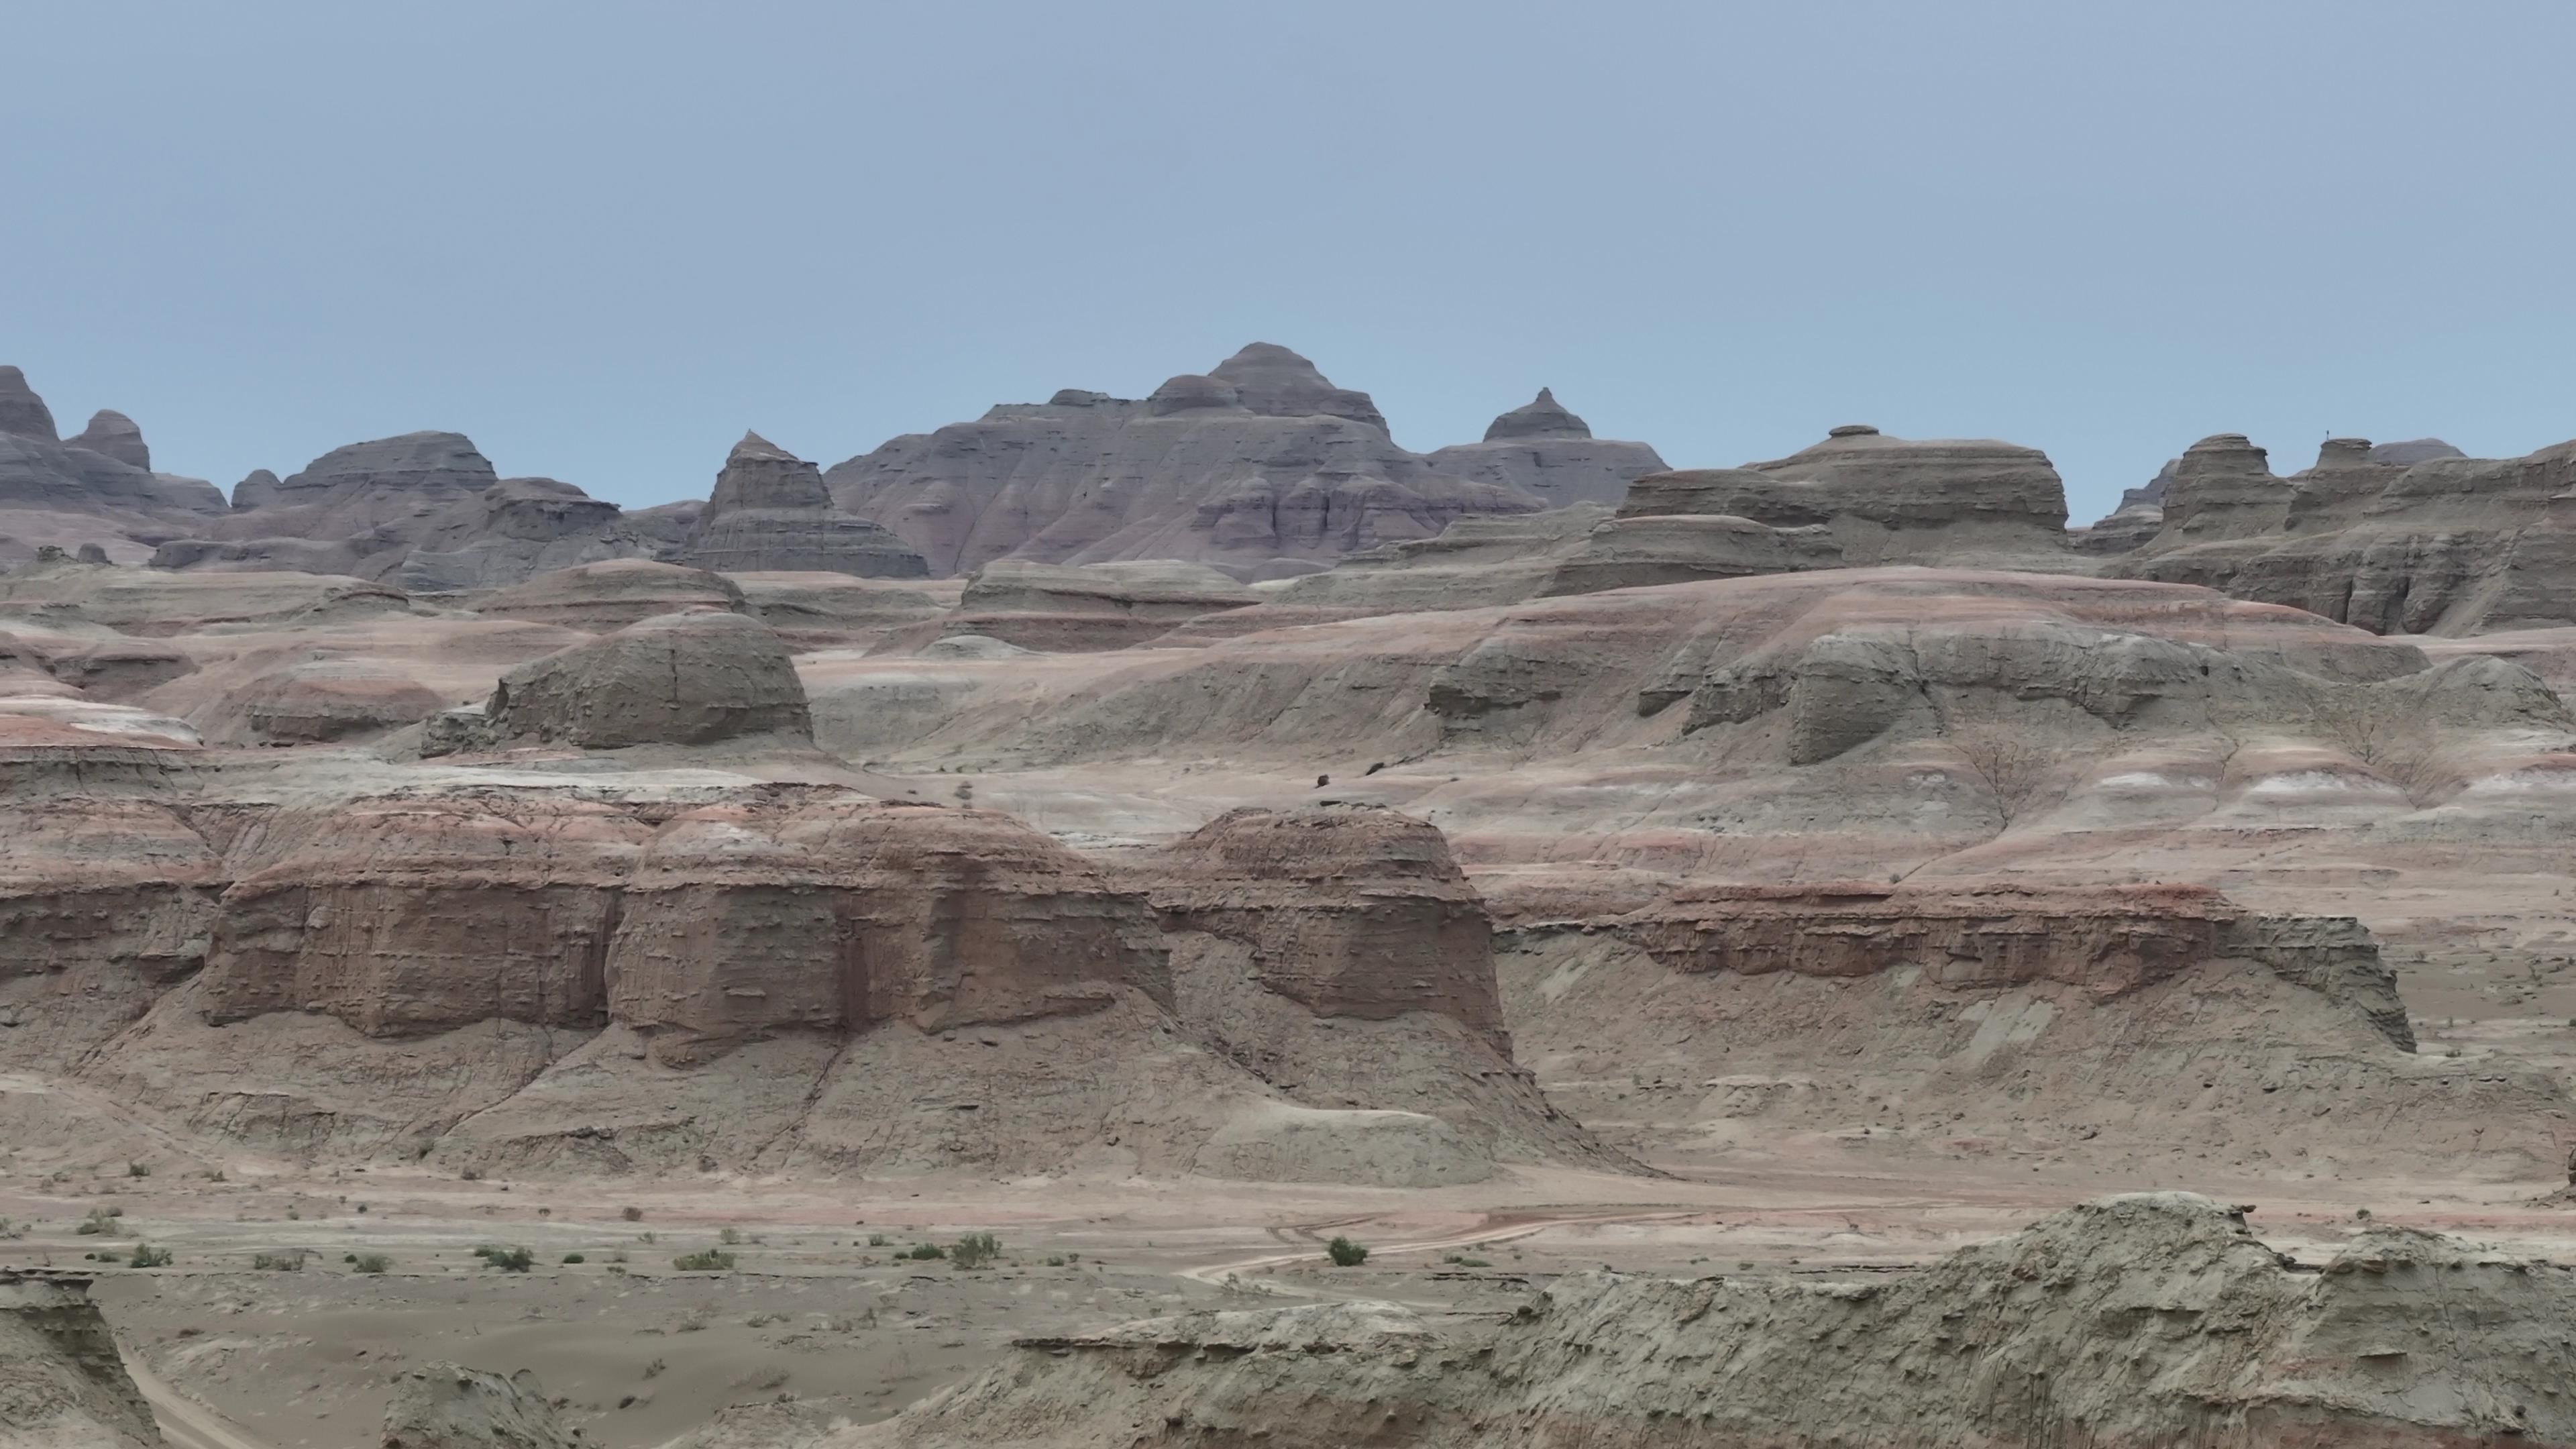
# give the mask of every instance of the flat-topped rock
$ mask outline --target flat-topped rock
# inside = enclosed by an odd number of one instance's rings
[[[596,750],[648,744],[701,745],[761,733],[810,738],[806,697],[787,648],[774,632],[740,613],[706,610],[656,616],[507,671],[484,709],[484,727],[495,740],[526,739]]]

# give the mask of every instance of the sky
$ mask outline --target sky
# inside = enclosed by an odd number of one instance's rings
[[[1304,351],[1338,384],[1372,392],[1406,447],[1465,442],[1544,383],[1603,436],[1649,440],[1675,466],[1723,466],[1790,453],[1846,422],[1907,436],[1995,436],[2045,449],[2085,522],[2200,435],[2244,431],[2293,472],[2327,435],[2441,436],[2478,455],[2514,455],[2576,434],[2576,111],[2566,81],[2576,10],[2564,0],[1771,3],[974,3],[134,3],[17,6],[0,124],[0,361],[20,364],[69,432],[100,406],[132,414],[163,468],[230,483],[259,466],[286,473],[336,444],[423,428],[467,432],[506,475],[550,474],[631,506],[701,495],[746,427],[822,463],[1069,385],[1135,396],[1260,338]]]

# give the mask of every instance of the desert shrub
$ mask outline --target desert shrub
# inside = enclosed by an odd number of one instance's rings
[[[719,1237],[719,1242],[725,1245],[735,1245],[741,1243],[741,1236],[737,1229],[727,1227],[720,1230]]]
[[[363,1253],[354,1255],[349,1259],[356,1273],[371,1275],[379,1275],[388,1271],[391,1265],[389,1257],[380,1253]]]
[[[152,1268],[170,1265],[173,1260],[171,1252],[167,1249],[147,1243],[138,1243],[134,1249],[130,1260],[133,1267],[140,1268]]]
[[[918,1244],[907,1253],[899,1256],[921,1261],[936,1260],[946,1256],[946,1250],[934,1244]]]
[[[1050,1255],[1044,1260],[1046,1265],[1050,1267],[1061,1267],[1066,1266],[1066,1259],[1062,1254]]]
[[[640,1221],[644,1217],[643,1210],[639,1207],[632,1205],[621,1208],[621,1216],[623,1220],[630,1222]]]
[[[967,1234],[950,1247],[949,1255],[953,1265],[964,1270],[978,1268],[997,1258],[1000,1252],[1000,1245],[996,1236],[989,1232]]]
[[[867,1236],[866,1245],[872,1247],[883,1247],[889,1245],[889,1240],[884,1233],[872,1233]],[[2571,1020],[2571,1028],[2576,1028],[2576,1020]]]
[[[145,1178],[151,1176],[151,1169],[149,1165],[138,1161],[130,1161],[127,1166],[127,1177],[132,1178]]]
[[[302,1271],[307,1254],[301,1248],[273,1253],[267,1252],[255,1253],[251,1266],[258,1271]]]
[[[75,1226],[75,1233],[79,1235],[100,1235],[106,1232],[110,1224],[111,1215],[101,1209],[95,1207]]]
[[[1363,1263],[1369,1255],[1369,1248],[1345,1237],[1337,1236],[1327,1244],[1326,1250],[1331,1263],[1341,1267],[1352,1267]]]
[[[736,1256],[718,1249],[710,1248],[698,1252],[680,1255],[673,1259],[673,1267],[681,1271],[702,1272],[729,1272],[735,1270]]]
[[[512,1272],[526,1272],[531,1269],[534,1259],[532,1251],[524,1247],[503,1247],[496,1244],[475,1248],[474,1255],[484,1260],[486,1266]]]
[[[462,1181],[472,1182],[481,1180],[483,1174],[478,1168],[468,1167],[462,1170],[459,1175]]]
[[[580,1264],[586,1261],[585,1255],[580,1252],[571,1252],[564,1255],[561,1261],[566,1265]]]

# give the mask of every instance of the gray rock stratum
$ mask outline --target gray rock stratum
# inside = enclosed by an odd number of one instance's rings
[[[57,547],[69,553],[94,545],[103,557],[119,562],[139,562],[159,540],[203,527],[205,518],[225,512],[222,494],[206,481],[152,472],[141,431],[123,414],[102,410],[79,435],[58,440],[53,415],[16,367],[0,367],[0,566],[24,562],[40,547]]]
[[[823,475],[842,509],[890,528],[922,554],[935,574],[966,573],[1001,558],[1075,564],[1162,557],[1213,564],[1247,580],[1296,574],[1381,543],[1433,536],[1459,517],[1536,511],[1546,500],[1516,483],[1473,479],[1396,445],[1368,395],[1335,386],[1308,361],[1285,348],[1256,342],[1209,372],[1173,377],[1142,401],[1068,388],[1044,404],[1001,404],[976,421],[898,438]]]

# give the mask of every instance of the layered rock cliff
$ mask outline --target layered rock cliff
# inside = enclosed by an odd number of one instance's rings
[[[838,511],[816,465],[793,456],[755,433],[747,433],[730,453],[709,499],[697,518],[685,561],[710,571],[822,571],[869,577],[924,577],[929,571],[919,554],[874,522]]]

